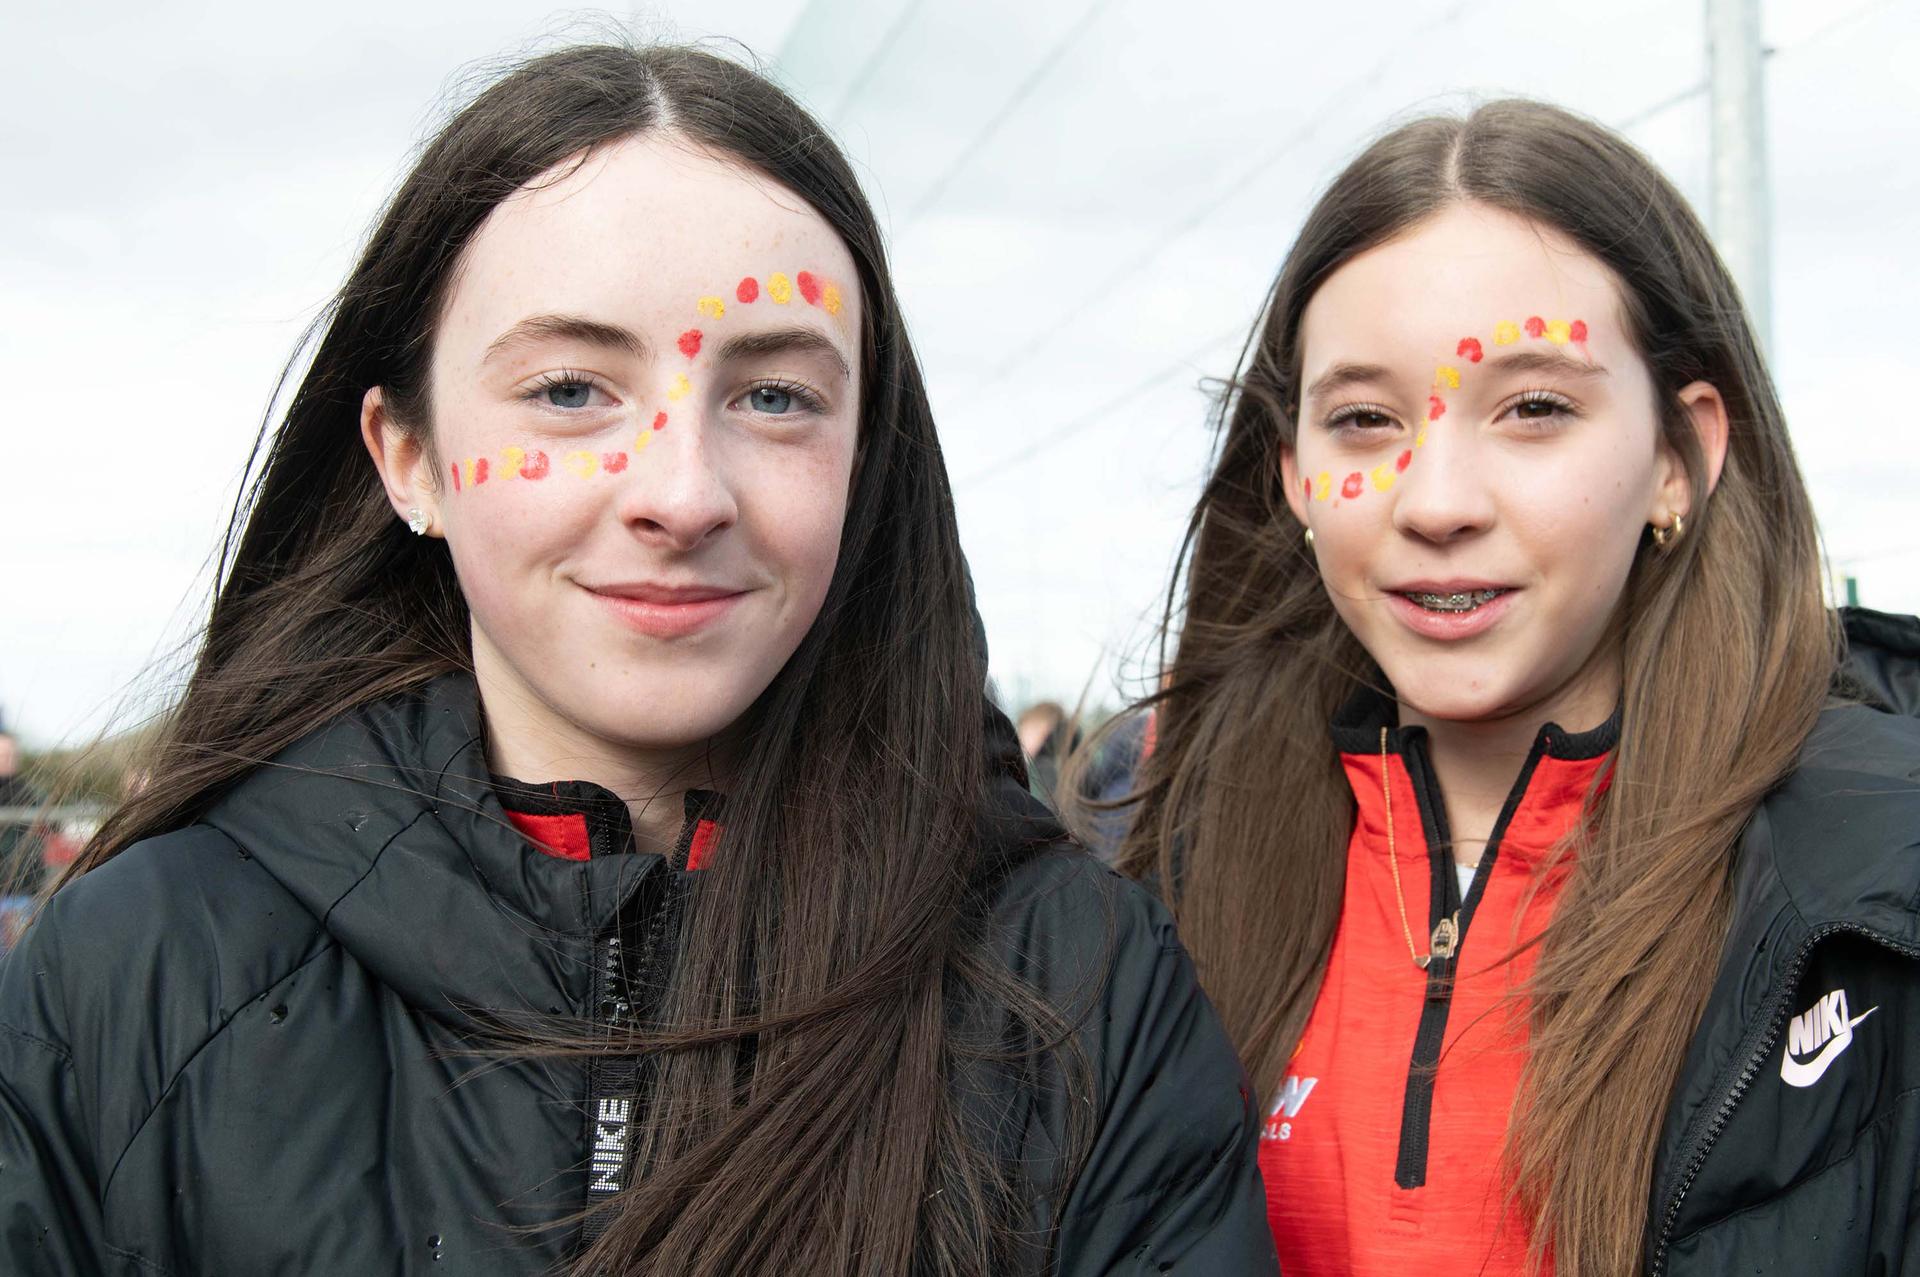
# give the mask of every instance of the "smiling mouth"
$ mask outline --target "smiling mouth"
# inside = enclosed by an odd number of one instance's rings
[[[1508,591],[1504,589],[1483,589],[1450,593],[1437,593],[1417,591],[1403,592],[1403,596],[1427,611],[1443,613],[1464,613],[1473,611],[1489,603]]]

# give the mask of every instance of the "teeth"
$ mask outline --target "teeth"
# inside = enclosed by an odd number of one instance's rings
[[[1444,594],[1420,592],[1409,592],[1406,596],[1420,606],[1429,610],[1444,612],[1461,612],[1470,611],[1498,597],[1503,591],[1495,589],[1482,590]]]

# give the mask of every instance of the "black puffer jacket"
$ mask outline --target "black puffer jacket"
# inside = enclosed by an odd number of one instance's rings
[[[1913,619],[1848,610],[1848,675],[1843,688],[1869,703],[1827,710],[1792,777],[1759,807],[1738,844],[1733,923],[1705,1017],[1696,1033],[1663,1127],[1648,1228],[1648,1271],[1661,1277],[1756,1274],[1804,1277],[1920,1272],[1920,930],[1920,719],[1920,624]]]
[[[474,687],[459,676],[338,722],[250,776],[198,825],[138,844],[62,891],[0,970],[0,1270],[10,1274],[529,1274],[548,1270],[578,1245],[577,1227],[516,1236],[509,1227],[552,1222],[587,1202],[592,1138],[588,1070],[540,1060],[478,1070],[461,1050],[467,1006],[594,1014],[604,939],[623,904],[656,897],[676,866],[627,847],[577,863],[533,851],[509,823],[485,767]],[[1063,1005],[1088,1006],[1081,1038],[1100,1079],[1098,1121],[1089,1167],[1064,1203],[1036,1195],[1029,1216],[1039,1234],[1056,1223],[1058,1273],[1260,1274],[1276,1271],[1254,1159],[1256,1120],[1237,1062],[1160,906],[1080,853],[1054,848],[1030,858],[997,888],[991,939],[1003,961]],[[1064,1127],[1064,1099],[1053,1084],[1022,1085],[1010,1069],[981,1102],[1009,1157],[1045,1166]],[[1006,776],[1007,804],[1024,802],[1016,775]]]

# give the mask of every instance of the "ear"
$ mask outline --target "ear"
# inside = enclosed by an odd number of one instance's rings
[[[1283,486],[1285,498],[1289,507],[1302,524],[1309,526],[1307,495],[1303,488],[1295,449],[1290,445],[1282,444],[1280,449]]]
[[[418,434],[406,430],[393,420],[385,405],[381,386],[369,388],[363,396],[360,433],[396,514],[405,521],[416,508],[428,517],[428,535],[442,535],[438,506],[439,491],[431,457]]]
[[[1724,466],[1729,440],[1729,422],[1725,402],[1716,387],[1706,381],[1696,381],[1680,389],[1676,394],[1680,404],[1692,424],[1704,464],[1707,493],[1714,491]],[[1662,444],[1663,473],[1657,499],[1665,508],[1651,512],[1649,521],[1659,523],[1669,514],[1692,517],[1692,493],[1685,467],[1677,452]]]

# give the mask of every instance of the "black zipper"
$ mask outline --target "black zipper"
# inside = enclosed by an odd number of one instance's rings
[[[1401,755],[1417,800],[1428,847],[1431,886],[1428,946],[1431,953],[1433,929],[1448,917],[1456,920],[1456,937],[1451,956],[1433,956],[1426,968],[1425,997],[1413,1047],[1403,1099],[1403,1111],[1395,1168],[1395,1184],[1404,1190],[1422,1187],[1426,1181],[1434,1084],[1451,1008],[1451,996],[1469,927],[1509,825],[1530,786],[1538,761],[1546,754],[1544,734],[1533,745],[1493,827],[1464,900],[1460,894],[1451,845],[1451,836],[1437,782],[1419,739],[1409,738]]]
[[[1861,936],[1905,957],[1920,960],[1920,948],[1903,945],[1856,923],[1831,923],[1811,931],[1796,950],[1782,977],[1777,978],[1763,1015],[1749,1035],[1750,1046],[1728,1092],[1710,1114],[1697,1118],[1687,1142],[1698,1145],[1681,1161],[1681,1175],[1671,1191],[1648,1269],[1649,1277],[1662,1277],[1675,1225],[1684,1202],[1711,1151],[1760,1068],[1771,1055],[1794,1002],[1806,963],[1814,948],[1831,935],[1846,933]]]

